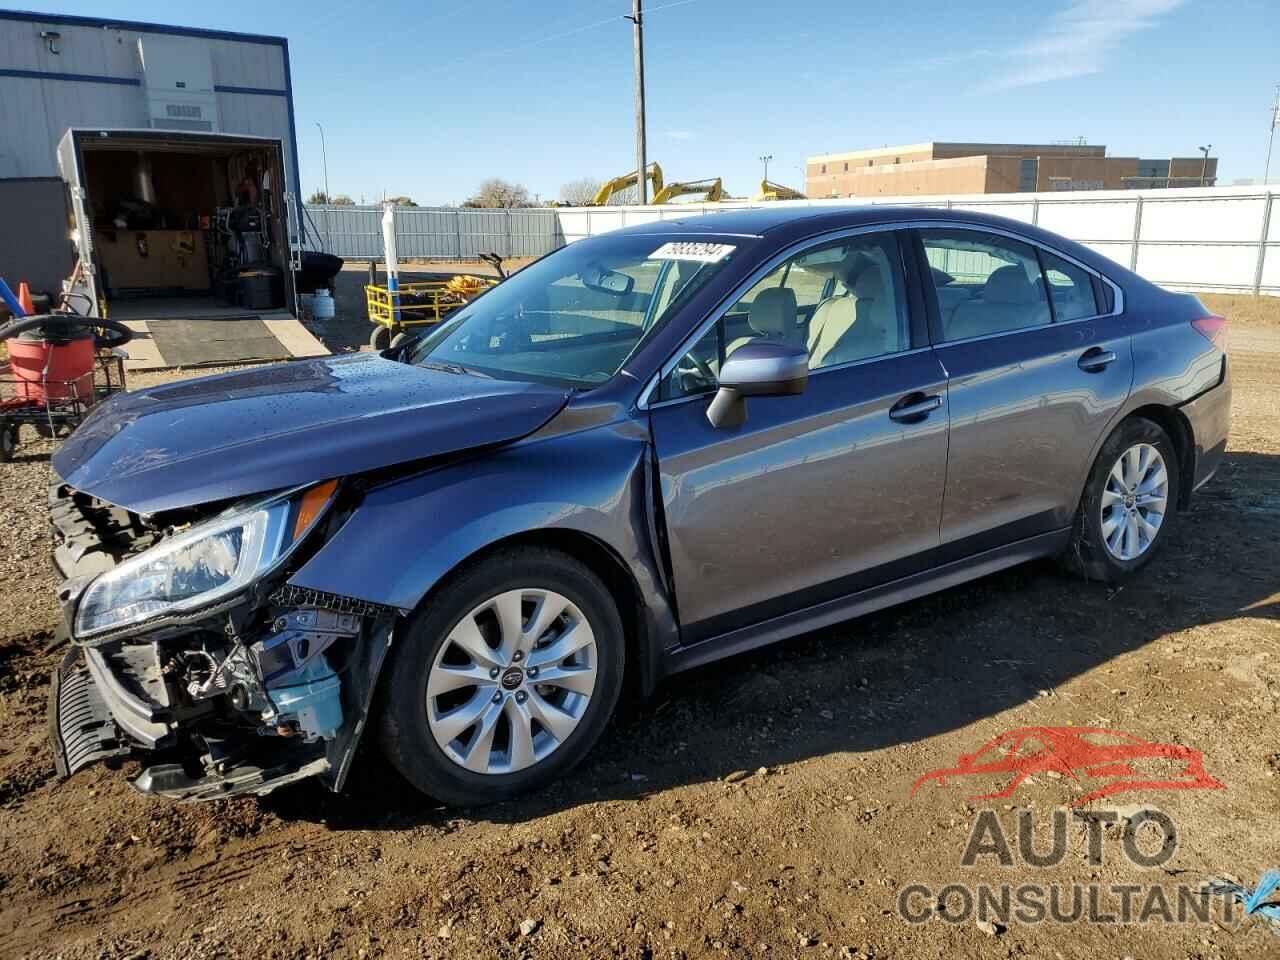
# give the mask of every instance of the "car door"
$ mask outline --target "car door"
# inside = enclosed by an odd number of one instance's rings
[[[920,254],[929,267],[925,273],[934,345],[948,377],[950,443],[940,541],[967,554],[1065,527],[1072,522],[1092,450],[1128,395],[1133,377],[1129,337],[1111,329],[1108,307],[1100,302],[1102,280],[1067,257],[1004,234],[975,229],[941,228],[919,230]]]
[[[922,300],[908,285],[897,231],[881,231],[812,243],[760,270],[725,310],[707,322],[663,371],[648,408],[661,482],[661,498],[683,639],[688,644],[834,598],[902,574],[916,556],[936,546],[945,473],[947,410],[944,373],[924,331]],[[826,330],[822,357],[813,357],[806,391],[796,396],[749,398],[744,424],[714,428],[706,417],[717,368],[741,344],[762,338],[813,344],[817,325]]]

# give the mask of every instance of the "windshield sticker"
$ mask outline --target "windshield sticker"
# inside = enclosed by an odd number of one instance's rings
[[[683,242],[668,242],[649,255],[648,260],[677,260],[710,263],[718,262],[728,256],[736,248],[732,244],[687,241]]]

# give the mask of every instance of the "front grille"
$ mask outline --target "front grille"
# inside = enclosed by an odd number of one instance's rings
[[[53,537],[55,566],[64,578],[96,575],[110,569],[126,557],[152,545],[159,540],[159,532],[144,527],[137,516],[129,511],[74,490],[65,483],[58,482],[51,485],[49,493],[49,513]]]

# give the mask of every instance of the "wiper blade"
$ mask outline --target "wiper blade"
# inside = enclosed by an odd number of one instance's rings
[[[490,375],[459,364],[435,359],[420,361],[418,365],[422,367],[452,374],[487,378],[492,379]]]

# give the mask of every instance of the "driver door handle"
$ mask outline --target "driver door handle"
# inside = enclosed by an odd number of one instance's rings
[[[898,422],[912,423],[922,421],[933,411],[941,407],[942,403],[941,397],[937,395],[925,395],[921,393],[913,393],[899,400],[889,411],[889,417]]]
[[[1081,370],[1092,373],[1101,372],[1118,358],[1115,352],[1098,347],[1094,347],[1086,351],[1078,360],[1078,365]]]

